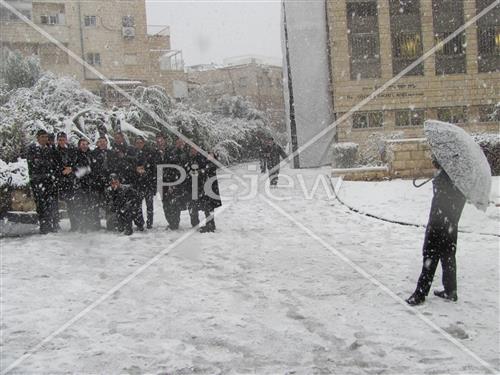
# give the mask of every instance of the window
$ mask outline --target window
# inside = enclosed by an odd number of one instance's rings
[[[500,106],[495,107],[494,105],[483,105],[485,106],[480,106],[478,107],[479,115],[479,121],[482,122],[500,122]]]
[[[96,27],[97,25],[97,19],[95,15],[86,15],[88,16],[84,16],[84,26],[87,27]]]
[[[378,26],[378,15],[377,2],[373,1],[351,2],[347,2],[347,20],[349,32],[349,47],[351,67],[351,79],[377,78],[380,77],[380,48]]]
[[[478,72],[500,72],[500,5],[496,5],[492,10],[477,21],[478,54]],[[481,12],[486,7],[493,3],[494,0],[476,0],[476,9],[477,13]]]
[[[435,52],[439,55],[450,56],[465,55],[465,34],[460,34],[450,40]],[[443,33],[439,33],[435,35],[435,45],[439,44],[447,38],[453,33],[450,32]]]
[[[135,27],[135,23],[134,18],[133,16],[127,15],[122,17],[122,27]]]
[[[40,18],[40,23],[46,25],[56,25],[60,23],[59,21],[59,17],[56,13],[56,15],[41,15]]]
[[[380,56],[378,54],[379,48],[378,43],[378,39],[376,36],[369,34],[358,34],[352,36],[352,58],[357,60],[376,59]]]
[[[416,15],[420,16],[420,0],[390,0],[390,13],[391,17],[403,15]]]
[[[383,127],[383,112],[379,111],[375,111],[371,112],[362,112],[353,114],[352,121],[352,125],[353,129],[374,128]]]
[[[464,24],[464,15],[463,0],[432,0],[433,14],[433,24],[435,39],[435,45],[443,41]],[[466,49],[465,51],[466,41],[465,32],[462,32],[449,41],[436,52],[435,59],[436,64],[435,66],[436,74],[459,74],[466,73]]]
[[[401,33],[393,39],[394,43],[394,56],[398,58],[413,60],[417,58],[421,54],[422,50],[420,35],[413,33]]]
[[[101,64],[101,60],[100,53],[87,53],[87,63],[91,65],[96,65],[100,66]]]
[[[239,86],[242,87],[247,87],[248,85],[248,81],[247,77],[240,77],[239,80]],[[258,78],[261,80],[261,77]]]
[[[462,124],[467,122],[467,107],[445,107],[443,108],[437,108],[437,114],[438,120],[455,124]]]
[[[425,112],[424,110],[419,109],[417,110],[399,110],[395,112],[396,121],[395,122],[396,126],[399,127],[422,126],[424,122]]]
[[[390,0],[390,23],[392,46],[392,60],[393,74],[397,75],[419,58],[422,54],[423,49],[422,44],[422,29],[420,15],[420,0]],[[423,62],[405,75],[424,75]]]

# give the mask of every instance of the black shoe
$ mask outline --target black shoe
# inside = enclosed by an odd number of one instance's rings
[[[152,229],[152,224],[150,223],[147,224],[147,229]]]
[[[414,293],[405,301],[411,306],[416,306],[424,303],[425,301],[425,296],[424,296],[420,294]]]
[[[456,292],[453,292],[449,294],[447,293],[443,290],[441,291],[435,290],[434,293],[435,296],[448,300],[455,302],[458,300],[458,297]]]
[[[210,226],[204,226],[199,229],[200,234],[201,233],[203,233],[214,232],[215,230],[216,229]]]
[[[144,230],[144,226],[137,226],[137,230],[141,232],[145,231]]]
[[[166,229],[167,231],[170,230],[178,230],[179,228],[179,226],[169,225],[168,225]]]

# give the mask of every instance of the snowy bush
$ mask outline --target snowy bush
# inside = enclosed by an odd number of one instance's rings
[[[355,143],[347,142],[341,143],[335,143],[332,148],[332,156],[333,164],[334,168],[351,168],[355,167],[357,162],[359,145]]]
[[[26,159],[19,159],[16,161],[11,163],[7,163],[0,159],[0,186],[8,186],[16,188],[21,188],[27,186],[29,181],[28,174],[28,167]]]
[[[479,144],[483,151],[489,163],[491,170],[492,175],[496,176],[500,175],[500,134],[474,134],[473,137],[475,141]]]
[[[398,139],[404,138],[404,132],[400,131],[386,134],[382,133],[373,133],[368,136],[368,140],[365,147],[362,152],[359,156],[359,161],[360,165],[371,166],[378,166],[384,164],[388,162],[390,158],[389,151],[387,148],[387,140]]]
[[[38,80],[42,72],[39,58],[35,56],[25,57],[18,51],[12,51],[7,48],[0,49],[0,79],[5,82],[7,89],[12,90],[23,87],[32,87]]]

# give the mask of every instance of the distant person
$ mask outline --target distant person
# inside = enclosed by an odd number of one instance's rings
[[[54,150],[48,143],[48,133],[44,130],[40,130],[36,133],[37,141],[28,147],[27,154],[28,171],[30,180],[30,185],[32,190],[39,222],[41,234],[45,234],[58,231],[57,222],[57,187],[56,183],[57,163]]]
[[[455,259],[458,230],[458,224],[466,201],[465,197],[453,183],[449,176],[433,157],[433,165],[438,169],[433,180],[433,196],[430,213],[425,235],[423,247],[423,266],[415,292],[405,301],[410,305],[415,306],[423,303],[430,290],[437,266],[441,261],[442,271],[442,282],[445,290],[434,291],[435,295],[446,300],[457,301],[456,257]]]
[[[269,174],[269,178],[271,187],[275,187],[277,186],[280,169],[279,170],[280,158],[285,159],[287,158],[287,155],[279,145],[275,143],[273,138],[269,137],[264,142],[260,151],[260,161],[261,173],[266,173],[266,169]]]

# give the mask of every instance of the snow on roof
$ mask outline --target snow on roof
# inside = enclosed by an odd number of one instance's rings
[[[103,81],[102,84],[105,85],[140,85],[144,83],[140,81],[129,81],[125,80],[119,81],[113,81],[107,80],[109,81]]]
[[[427,140],[424,138],[404,138],[402,139],[391,139],[387,140],[387,143],[398,143],[415,142],[424,142]]]

